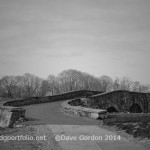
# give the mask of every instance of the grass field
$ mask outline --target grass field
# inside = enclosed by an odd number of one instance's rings
[[[105,124],[104,123],[102,127],[108,130],[115,132],[120,135],[136,143],[140,143],[139,142],[144,146],[150,149],[150,122],[143,122],[135,123],[131,122],[123,123],[112,123],[108,122],[110,123]]]
[[[118,127],[118,128],[123,130],[129,134],[133,135],[133,137],[137,138],[135,137],[142,138],[146,138],[150,139],[150,122],[142,122],[140,123],[119,123],[115,125]]]
[[[135,123],[131,122],[128,122],[124,123],[107,123],[108,126],[114,126],[119,129],[122,130],[123,130],[127,133],[131,135],[135,138],[137,137],[140,138],[146,138],[150,139],[150,122],[141,122]]]

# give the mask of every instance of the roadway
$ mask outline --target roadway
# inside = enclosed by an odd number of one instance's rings
[[[58,102],[54,102],[39,104],[26,106],[24,107],[26,110],[26,117],[28,121],[24,123],[27,124],[33,125],[48,124],[53,124],[70,125],[95,125],[103,123],[101,122],[103,121],[93,119],[73,116],[70,116],[61,112],[60,110],[61,104],[64,101],[56,101]]]

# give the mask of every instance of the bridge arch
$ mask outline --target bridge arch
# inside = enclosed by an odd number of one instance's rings
[[[129,112],[132,113],[142,113],[142,109],[140,105],[138,103],[134,103],[134,105],[133,103],[129,109]]]
[[[111,113],[115,112],[119,112],[118,111],[114,106],[109,107],[107,108],[107,112]]]

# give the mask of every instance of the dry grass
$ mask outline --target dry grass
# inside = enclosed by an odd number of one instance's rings
[[[140,122],[138,123],[129,122],[125,123],[111,123],[102,125],[102,127],[108,130],[115,132],[120,135],[135,143],[139,143],[148,148],[150,148],[150,122]]]
[[[116,124],[116,125],[119,129],[126,130],[124,131],[130,134],[133,135],[134,138],[146,138],[150,139],[150,123],[146,122],[142,122],[140,123],[124,123]]]

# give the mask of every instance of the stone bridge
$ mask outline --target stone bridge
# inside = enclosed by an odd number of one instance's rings
[[[2,108],[0,108],[0,125],[2,120],[2,123],[4,119],[8,117],[9,121],[7,122],[15,122],[15,121],[20,119],[20,117],[24,117],[25,110],[20,109],[13,110],[7,109],[7,106],[13,106],[18,107],[28,105],[38,104],[43,103],[60,101],[72,99],[81,99],[81,104],[85,107],[107,110],[109,112],[122,112],[141,113],[150,113],[150,93],[141,93],[125,91],[121,90],[104,93],[103,93],[99,91],[92,91],[80,90],[78,91],[74,91],[58,95],[42,97],[31,97],[26,99],[18,100],[14,100],[6,102],[3,104]],[[5,125],[9,126],[7,123]],[[94,112],[96,111],[98,110],[94,110]],[[13,121],[10,120],[12,119]]]
[[[104,109],[108,111],[109,112],[123,112],[140,113],[146,113],[150,112],[150,93],[144,93],[132,92],[120,90],[116,91],[115,91],[104,93],[91,96],[87,99],[87,103],[88,107],[95,108]]]

